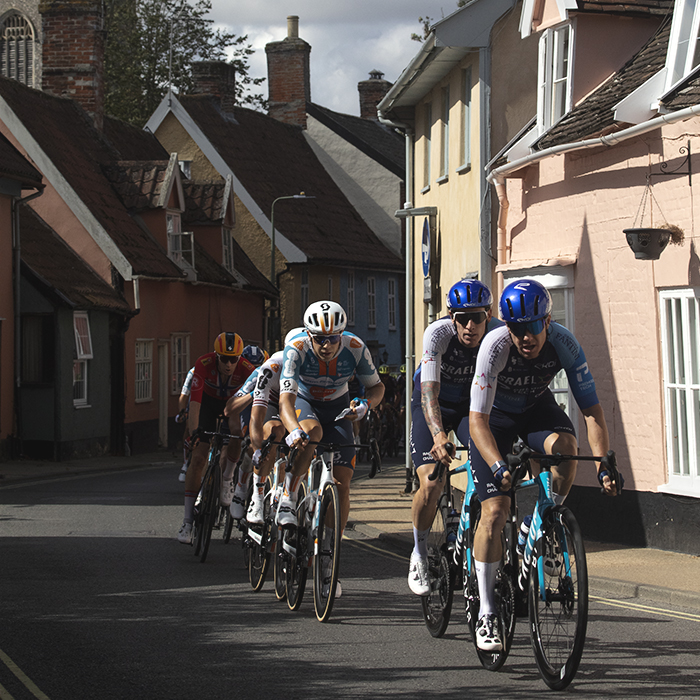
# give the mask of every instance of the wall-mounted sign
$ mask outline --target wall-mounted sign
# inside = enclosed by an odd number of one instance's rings
[[[422,254],[422,262],[424,277],[428,277],[430,273],[431,251],[431,240],[429,219],[427,216],[424,221],[422,236],[422,246],[421,250]]]

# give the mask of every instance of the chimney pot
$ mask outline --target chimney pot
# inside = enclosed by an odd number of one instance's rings
[[[294,15],[287,17],[288,38],[293,39],[299,38],[299,17]]]

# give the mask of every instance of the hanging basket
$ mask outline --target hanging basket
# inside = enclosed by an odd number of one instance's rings
[[[645,260],[657,260],[668,244],[671,237],[671,233],[668,229],[662,228],[630,228],[622,230],[626,235],[628,245],[634,253],[636,259]]]

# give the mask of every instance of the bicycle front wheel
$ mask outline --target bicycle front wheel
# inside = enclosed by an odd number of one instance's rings
[[[283,529],[277,529],[275,533],[276,543],[275,551],[273,555],[274,559],[273,573],[274,581],[274,587],[276,598],[281,601],[286,599],[287,592],[286,591],[286,569],[287,561],[286,556],[283,550]]]
[[[447,507],[447,495],[442,494],[438,502],[436,513],[427,538],[428,558],[428,576],[430,588],[428,595],[421,597],[422,610],[424,619],[431,636],[438,638],[442,636],[446,630],[450,620],[453,596],[454,574],[448,558],[447,541],[443,514]]]
[[[551,689],[560,690],[566,688],[572,681],[578,669],[585,642],[588,612],[588,590],[587,567],[584,545],[579,526],[572,512],[564,506],[556,506],[545,517],[542,527],[542,536],[538,543],[537,555],[530,569],[529,588],[529,615],[531,640],[537,666],[544,681]]]
[[[283,545],[285,560],[286,586],[287,603],[290,610],[294,611],[298,610],[301,604],[305,590],[308,571],[308,540],[306,524],[306,512],[307,504],[305,503],[307,490],[306,484],[303,480],[298,488],[297,503],[297,528],[285,528]]]
[[[319,521],[314,558],[314,602],[317,619],[322,622],[326,622],[330,616],[335,598],[339,567],[341,539],[341,521],[339,497],[337,487],[334,483],[327,483],[321,495]]]
[[[218,454],[215,463],[207,471],[202,488],[202,495],[200,506],[199,524],[197,528],[195,554],[199,556],[200,562],[204,563],[207,557],[213,529],[219,511],[219,498],[221,487],[221,473],[218,463]]]
[[[260,591],[264,584],[268,569],[270,554],[268,545],[270,533],[270,513],[271,507],[269,497],[270,483],[268,479],[265,484],[264,509],[264,521],[262,525],[248,525],[248,534],[250,550],[248,561],[249,581],[254,592]],[[260,543],[251,535],[251,531],[260,539]]]

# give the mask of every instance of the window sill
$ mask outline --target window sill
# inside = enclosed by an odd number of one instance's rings
[[[154,398],[150,397],[148,398],[134,399],[135,403],[139,404],[144,403],[148,403],[153,401],[153,399]]]
[[[456,173],[460,175],[471,171],[471,163],[460,166],[461,167],[457,168]]]
[[[74,402],[74,409],[78,410],[92,408],[90,404],[75,404]]]
[[[425,194],[430,191],[430,185],[428,185],[426,186],[420,190],[420,194]]]
[[[690,484],[670,484],[663,484],[658,487],[659,492],[671,495],[684,496],[694,498],[700,498],[700,492],[698,492],[697,488],[693,489]]]
[[[447,182],[448,182],[449,178],[448,174],[440,177],[436,180],[437,185],[438,184],[443,184]]]

